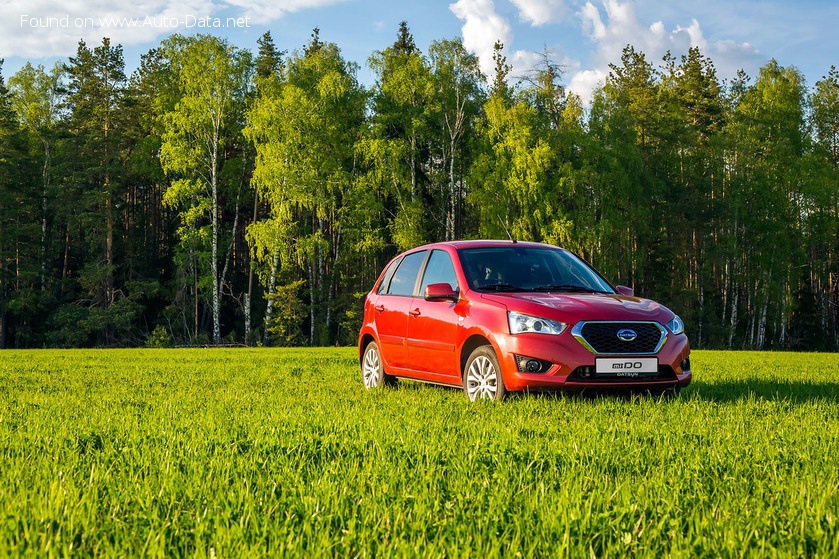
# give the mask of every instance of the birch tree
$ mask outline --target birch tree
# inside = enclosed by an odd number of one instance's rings
[[[336,45],[322,42],[316,29],[305,49],[294,53],[287,59],[285,79],[265,88],[249,114],[248,136],[257,144],[257,157],[253,182],[272,209],[270,218],[249,228],[249,237],[258,255],[271,257],[269,291],[276,289],[279,253],[287,264],[300,266],[304,270],[309,302],[309,344],[321,344],[331,342],[335,324],[333,304],[338,281],[338,266],[344,251],[345,198],[355,185],[354,146],[360,135],[366,97],[355,76],[355,67],[343,59]]]
[[[250,78],[252,62],[250,53],[213,36],[201,35],[194,37],[173,37],[166,46],[179,88],[178,98],[172,110],[163,115],[164,130],[160,158],[165,171],[178,177],[167,190],[164,201],[169,206],[180,210],[182,221],[182,238],[193,241],[195,236],[209,241],[209,281],[212,315],[212,339],[215,344],[221,343],[220,312],[222,279],[220,265],[220,239],[222,224],[221,171],[230,154],[228,149],[237,137],[240,126],[241,105],[244,100]],[[209,216],[209,232],[194,235],[204,224]]]

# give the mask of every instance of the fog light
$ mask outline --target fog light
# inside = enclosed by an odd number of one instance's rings
[[[683,360],[680,364],[680,366],[683,372],[686,372],[691,370],[690,358],[688,357]]]
[[[517,368],[519,372],[536,373],[542,373],[548,371],[551,366],[550,362],[526,356],[516,355],[515,358]]]

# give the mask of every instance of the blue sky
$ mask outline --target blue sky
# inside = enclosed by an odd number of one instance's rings
[[[270,29],[279,48],[293,50],[302,47],[314,26],[320,27],[322,39],[337,42],[346,57],[360,64],[360,81],[371,85],[373,78],[365,63],[371,52],[392,43],[400,20],[407,20],[418,45],[425,51],[432,40],[462,35],[466,47],[479,55],[485,70],[491,68],[491,50],[495,39],[502,39],[516,75],[524,72],[533,64],[538,52],[547,48],[566,69],[565,83],[585,98],[608,71],[608,63],[617,60],[624,45],[630,42],[657,61],[667,49],[678,55],[697,44],[713,59],[722,78],[730,77],[741,67],[754,76],[761,65],[774,56],[782,65],[796,65],[811,85],[827,72],[831,64],[839,65],[839,2],[822,0],[780,1],[706,0],[702,2],[680,2],[661,0],[473,0],[408,2],[347,0],[136,0],[119,4],[108,0],[5,0],[0,8],[0,56],[6,59],[2,72],[7,78],[27,61],[49,65],[72,54],[80,37],[97,44],[104,35],[124,45],[128,70],[135,68],[141,55],[174,30],[183,33],[208,32],[226,37],[239,46],[254,49],[259,35]],[[219,18],[220,28],[198,27],[208,17]]]

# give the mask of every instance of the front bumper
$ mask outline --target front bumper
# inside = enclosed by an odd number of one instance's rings
[[[659,357],[659,375],[655,377],[627,378],[605,378],[586,375],[587,368],[595,366],[595,357],[621,356],[617,354],[594,354],[571,335],[571,328],[567,328],[562,334],[555,336],[540,334],[499,334],[494,337],[505,387],[510,391],[533,390],[580,390],[590,388],[598,389],[667,388],[677,386],[685,387],[691,382],[692,374],[689,367],[682,368],[690,353],[689,341],[684,334],[675,335],[669,333],[666,340],[657,353],[644,356]],[[520,372],[516,362],[516,355],[530,357],[552,363],[546,371],[537,373]]]

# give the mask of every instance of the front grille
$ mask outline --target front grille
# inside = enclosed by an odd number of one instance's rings
[[[623,355],[630,354],[655,354],[665,340],[665,330],[655,322],[583,322],[575,326],[573,333],[577,339],[595,353]],[[634,340],[626,341],[618,337],[618,332],[624,330],[633,330],[637,335]]]

